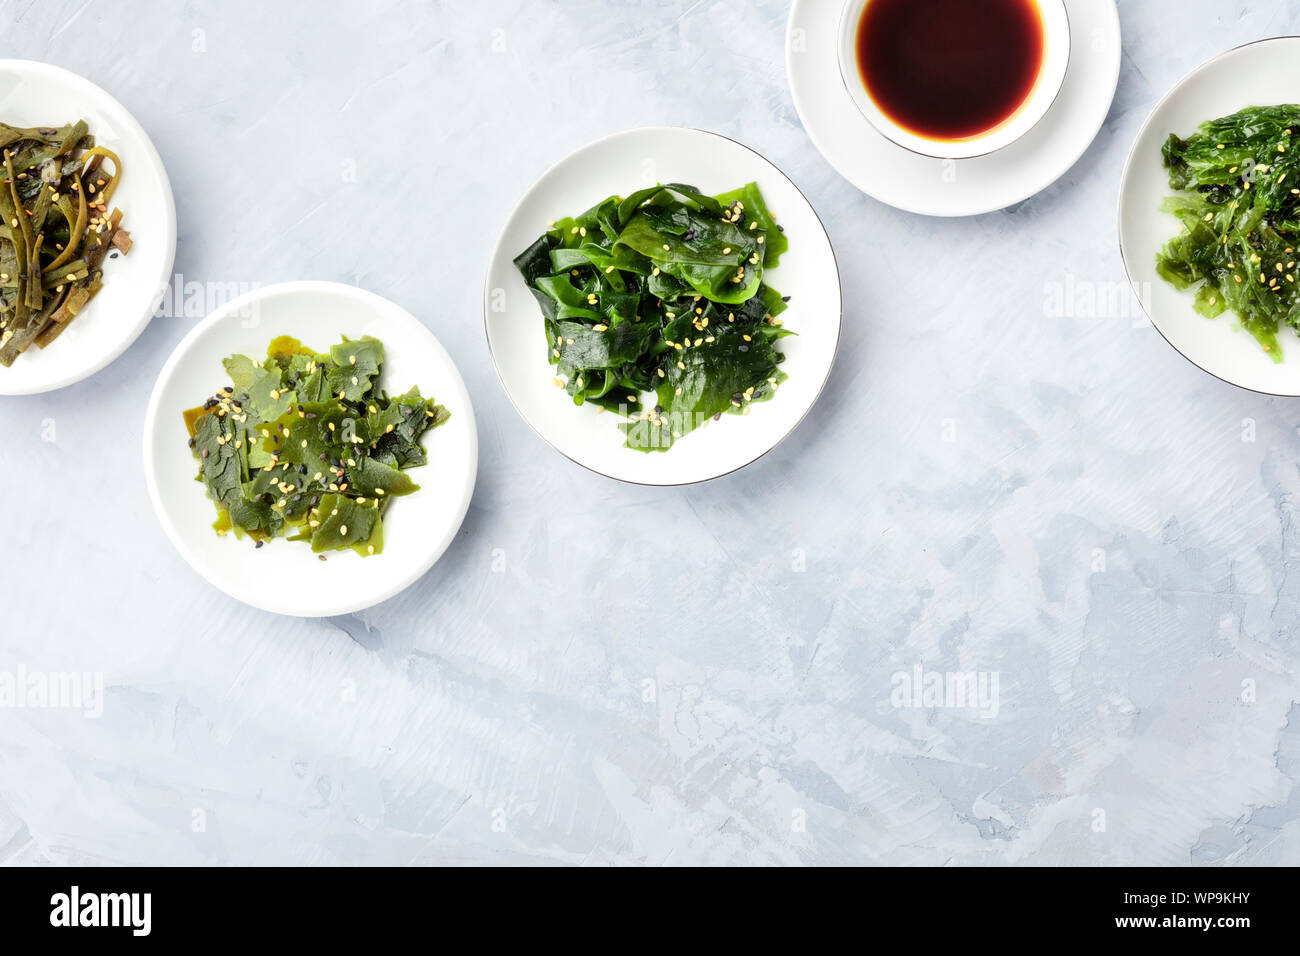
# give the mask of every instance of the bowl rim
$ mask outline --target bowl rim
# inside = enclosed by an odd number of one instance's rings
[[[1039,10],[1044,30],[1044,57],[1034,87],[1015,112],[991,129],[960,140],[931,139],[906,129],[893,121],[876,104],[859,76],[856,57],[856,33],[863,13],[871,0],[844,0],[837,29],[837,65],[841,82],[859,114],[877,134],[903,149],[923,157],[944,160],[974,159],[990,155],[1013,145],[1029,133],[1048,115],[1064,88],[1073,53],[1073,36],[1066,0],[1031,0]]]

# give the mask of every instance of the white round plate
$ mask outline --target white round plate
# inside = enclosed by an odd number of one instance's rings
[[[1128,157],[1120,187],[1118,216],[1120,251],[1135,293],[1159,333],[1189,361],[1220,379],[1251,390],[1283,396],[1300,396],[1300,338],[1287,326],[1279,331],[1278,339],[1284,361],[1276,364],[1230,312],[1210,320],[1193,311],[1194,289],[1179,291],[1158,276],[1154,260],[1165,243],[1183,229],[1177,218],[1158,209],[1164,197],[1173,194],[1160,150],[1171,132],[1186,138],[1203,122],[1231,114],[1247,106],[1268,106],[1300,101],[1300,37],[1278,37],[1232,49],[1199,66],[1175,86],[1152,111],[1138,135]]]
[[[1120,22],[1113,0],[1066,0],[1070,37],[1069,67],[1059,93],[1044,117],[1014,142],[994,152],[967,159],[937,159],[914,153],[882,136],[861,114],[838,68],[840,6],[828,0],[795,0],[787,25],[787,67],[794,103],[807,133],[824,157],[842,176],[866,194],[902,210],[932,216],[969,216],[997,210],[1027,199],[1057,180],[1080,158],[1095,137],[1110,108],[1118,80],[1121,52]]]
[[[540,436],[568,458],[597,473],[623,481],[651,485],[681,485],[726,475],[760,458],[791,433],[812,407],[829,375],[838,345],[841,317],[841,293],[837,266],[828,236],[809,202],[783,173],[756,152],[723,136],[690,128],[652,127],[625,131],[587,145],[555,165],[532,186],[507,221],[492,258],[485,289],[484,312],[488,343],[499,377],[516,409]],[[618,415],[600,414],[595,406],[576,406],[554,383],[540,308],[511,261],[546,231],[549,221],[580,213],[612,195],[623,195],[656,182],[689,184],[712,196],[754,181],[789,240],[789,250],[764,279],[792,301],[781,317],[786,328],[799,334],[779,341],[786,358],[782,368],[789,376],[771,400],[755,404],[749,416],[727,415],[684,437],[667,451],[647,453],[625,448]]]
[[[474,488],[477,468],[477,433],[468,391],[448,353],[425,327],[405,310],[373,293],[337,283],[306,281],[273,285],[236,298],[201,321],[179,344],[161,371],[146,413],[143,450],[147,488],[165,531],[187,562],[206,580],[234,598],[264,610],[303,618],[353,613],[394,596],[422,577],[447,548],[464,519]],[[251,540],[215,534],[216,509],[199,481],[182,414],[227,385],[222,360],[235,353],[264,360],[270,340],[282,335],[292,336],[320,351],[342,340],[369,335],[382,340],[386,357],[379,385],[394,395],[415,385],[450,411],[450,420],[422,438],[430,463],[408,472],[421,490],[393,502],[385,516],[383,553],[364,558],[351,551],[327,552],[323,563],[305,543],[274,540],[257,550]]]
[[[170,278],[176,245],[175,207],[168,178],[158,153],[139,123],[108,93],[74,73],[42,63],[20,60],[0,60],[0,121],[16,126],[61,125],[84,118],[97,143],[112,150],[122,159],[124,172],[112,204],[123,211],[123,227],[130,232],[133,243],[130,253],[105,262],[103,287],[87,308],[47,350],[34,345],[7,369],[0,366],[0,395],[20,395],[47,392],[74,384],[101,370],[120,355],[137,339],[154,315]]]

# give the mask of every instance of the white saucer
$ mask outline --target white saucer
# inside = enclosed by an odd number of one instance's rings
[[[886,139],[869,124],[853,101],[838,68],[840,6],[831,0],[795,0],[787,27],[787,68],[794,103],[807,133],[821,153],[842,176],[870,196],[905,211],[934,216],[967,216],[993,211],[1020,202],[1052,184],[1078,160],[1095,137],[1110,108],[1118,80],[1121,54],[1120,22],[1113,0],[1066,0],[1071,36],[1070,63],[1062,89],[1048,113],[1019,140],[994,153],[969,159],[936,159],[916,154]]]
[[[162,161],[142,127],[121,104],[98,86],[71,72],[43,63],[20,60],[0,60],[0,120],[15,126],[63,125],[85,119],[98,144],[110,148],[122,158],[124,170],[112,204],[123,211],[123,225],[134,241],[129,254],[105,263],[103,288],[64,333],[44,351],[34,345],[9,368],[0,368],[0,395],[22,395],[46,392],[72,385],[105,368],[137,339],[154,315],[171,276],[177,236],[173,196]]]

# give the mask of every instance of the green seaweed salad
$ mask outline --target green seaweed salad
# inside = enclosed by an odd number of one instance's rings
[[[1164,199],[1161,209],[1177,216],[1185,227],[1157,256],[1157,273],[1180,290],[1199,283],[1194,308],[1210,319],[1230,308],[1275,362],[1283,360],[1276,336],[1283,323],[1300,330],[1300,299],[1297,295],[1295,234],[1300,228],[1300,144],[1294,144],[1294,132],[1300,129],[1300,105],[1250,107],[1204,124],[1187,140],[1171,134],[1162,151],[1171,187],[1185,192]]]
[[[420,436],[448,421],[449,412],[415,388],[393,399],[376,387],[384,361],[384,345],[375,338],[346,339],[321,355],[290,337],[272,340],[264,363],[236,354],[223,362],[231,383],[199,407],[185,412],[191,448],[199,464],[199,474],[218,510],[217,532],[251,537],[259,547],[276,536],[309,543],[314,553],[350,548],[364,557],[383,552],[383,516],[390,500],[419,490],[405,471],[427,463]]]
[[[673,183],[606,199],[579,216],[553,222],[548,231],[514,260],[542,309],[550,363],[558,367],[555,380],[577,404],[591,403],[632,420],[621,424],[628,448],[646,452],[669,450],[676,440],[725,413],[746,414],[752,403],[769,399],[786,376],[779,368],[785,357],[774,344],[789,333],[778,318],[788,301],[764,282],[765,270],[775,267],[789,245],[754,183],[712,198],[691,186]],[[653,391],[655,401],[648,406],[641,396]]]

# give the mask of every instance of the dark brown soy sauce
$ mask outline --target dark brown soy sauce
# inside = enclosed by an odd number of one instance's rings
[[[868,0],[857,28],[857,60],[860,77],[876,106],[899,126],[925,138],[950,141],[970,138],[998,127],[1018,111],[1035,86],[1043,59],[1044,39],[1041,15],[1034,0]]]

